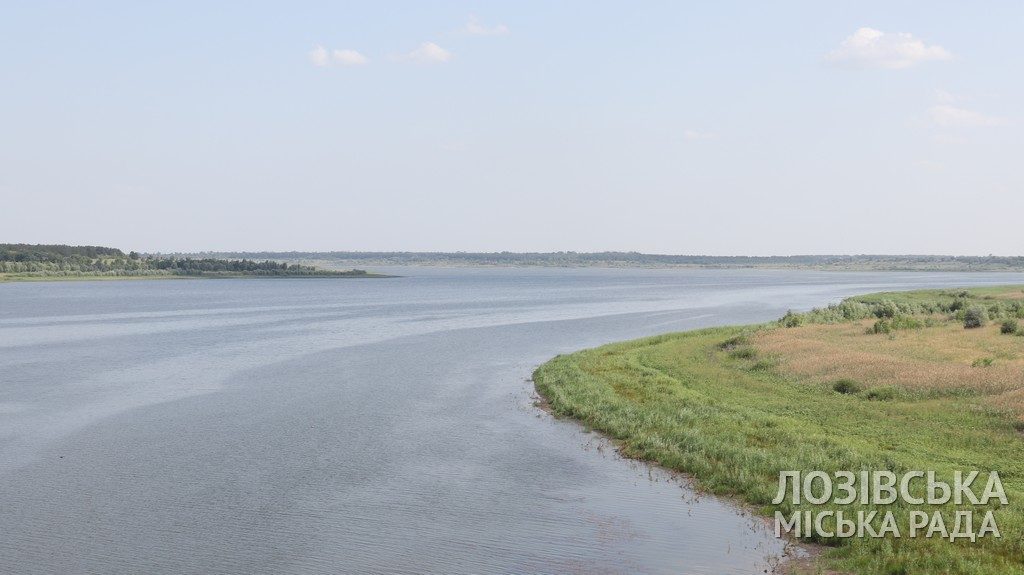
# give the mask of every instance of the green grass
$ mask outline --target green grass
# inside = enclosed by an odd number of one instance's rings
[[[978,287],[965,289],[920,290],[895,292],[881,292],[859,296],[855,296],[848,299],[868,303],[890,300],[898,302],[926,303],[933,302],[951,302],[959,298],[976,299],[1024,299],[1024,287],[1015,285],[1003,285],[999,286]]]
[[[1024,490],[1024,442],[1012,419],[969,396],[924,397],[905,393],[896,386],[851,393],[836,392],[831,383],[804,380],[773,369],[774,358],[761,356],[750,347],[751,336],[764,329],[806,329],[801,327],[749,326],[716,328],[667,335],[611,345],[554,358],[536,370],[534,379],[538,390],[557,414],[569,416],[614,438],[625,455],[691,474],[703,489],[745,501],[766,515],[798,509],[841,509],[837,506],[771,505],[781,471],[930,470],[951,482],[953,470],[998,470],[1010,502],[995,512],[1003,538],[976,542],[910,538],[816,540],[829,547],[820,559],[823,568],[866,574],[928,573],[997,574],[1024,574],[1024,515],[1020,507]],[[901,301],[928,304],[946,296],[936,291],[854,297],[861,302]],[[971,290],[972,298],[1005,297],[1005,289]],[[895,512],[905,527],[909,504],[878,507]],[[941,508],[950,520],[956,508],[947,506]],[[863,507],[842,506],[845,515]]]

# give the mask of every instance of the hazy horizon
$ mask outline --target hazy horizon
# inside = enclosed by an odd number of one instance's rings
[[[323,254],[342,253],[365,254],[509,254],[517,255],[546,254],[578,254],[582,255],[599,254],[635,254],[643,256],[672,257],[750,258],[787,258],[810,257],[912,257],[954,257],[959,258],[982,257],[1024,257],[1018,254],[965,254],[943,253],[892,254],[878,253],[803,253],[781,254],[752,254],[748,253],[730,254],[696,253],[661,253],[624,250],[581,251],[577,250],[533,251],[496,250],[488,251],[454,250],[448,251],[380,250],[205,250],[191,251],[143,252],[139,253],[188,254],[201,254],[205,253],[216,254],[286,254],[290,253],[307,254]]]
[[[645,256],[739,258],[852,257],[954,257],[959,258],[982,257],[1024,257],[1020,254],[1006,253],[971,254],[965,253],[816,253],[810,252],[782,253],[669,253],[614,249],[595,251],[575,250],[571,249],[539,251],[497,250],[410,250],[406,249],[388,250],[367,249],[363,250],[335,249],[310,250],[300,249],[231,249],[217,250],[209,249],[187,250],[141,250],[126,246],[98,244],[90,242],[44,242],[0,241],[0,245],[5,244],[89,246],[121,249],[126,254],[133,251],[143,254],[278,254],[300,253],[319,254],[344,253],[367,254],[515,254],[519,255],[540,254],[636,254]]]
[[[13,4],[0,22],[0,115],[5,133],[0,150],[0,241],[104,245],[145,252],[252,251],[580,252],[633,251],[649,254],[738,255],[1016,255],[1024,253],[1018,214],[1024,213],[1024,180],[1019,165],[1024,84],[1016,64],[1024,54],[1017,29],[1024,16],[1024,4],[1006,0],[982,6],[955,2],[826,4],[807,1],[777,4],[644,2],[397,3],[311,2],[300,4],[178,2],[164,4],[31,2]]]

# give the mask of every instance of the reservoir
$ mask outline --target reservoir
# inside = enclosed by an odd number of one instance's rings
[[[534,368],[554,355],[625,339],[716,325],[761,322],[860,293],[885,290],[1024,283],[1024,274],[781,271],[777,270],[472,268],[389,268],[374,270],[402,276],[384,279],[249,279],[0,283],[0,573],[208,574],[447,573],[631,573],[754,574],[769,569],[784,551],[766,523],[733,503],[693,491],[685,479],[618,457],[607,441],[569,421],[558,421],[536,406],[530,375]]]

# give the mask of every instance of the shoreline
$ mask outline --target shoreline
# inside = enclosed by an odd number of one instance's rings
[[[174,257],[215,257],[296,262],[326,267],[406,266],[410,265],[444,267],[530,267],[670,269],[766,269],[828,271],[937,271],[956,272],[995,271],[1024,272],[1024,256],[961,256],[934,254],[843,254],[744,256],[661,254],[616,251],[588,252],[563,251],[557,252],[484,252],[405,251],[393,252],[371,251],[334,251],[316,252],[294,251],[221,252],[212,251],[194,253],[179,252],[168,254]]]
[[[770,531],[770,519],[761,514],[740,496],[717,494],[704,488],[694,474],[662,465],[656,461],[634,457],[625,450],[621,441],[598,429],[590,427],[578,419],[563,414],[554,409],[546,397],[537,389],[536,381],[530,380],[534,384],[532,405],[555,420],[575,423],[582,431],[595,432],[600,440],[606,443],[615,453],[617,457],[659,470],[665,473],[684,490],[688,490],[697,495],[711,496],[730,507],[738,515],[747,515]],[[764,557],[770,566],[772,575],[781,575],[789,573],[812,573],[817,560],[825,548],[823,546],[798,540],[798,538],[786,535],[783,552],[780,556],[769,555]]]
[[[380,260],[367,261],[351,260],[332,261],[301,258],[294,259],[283,258],[274,261],[287,261],[320,266],[327,269],[335,265],[340,267],[361,266],[479,269],[596,269],[619,270],[741,270],[838,272],[895,273],[921,272],[934,273],[1024,273],[1024,268],[1016,267],[901,267],[838,266],[790,265],[711,265],[689,264],[659,265],[628,264],[552,265],[521,263],[523,264],[440,262],[421,262],[409,263]]]

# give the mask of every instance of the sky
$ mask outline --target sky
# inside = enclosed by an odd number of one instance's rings
[[[0,242],[107,245],[146,252],[274,250],[471,251],[629,251],[708,255],[879,254],[1024,255],[1024,39],[1024,2],[1010,1],[603,2],[599,1],[143,2],[4,0],[0,33]]]

